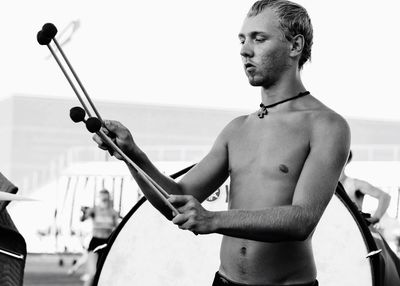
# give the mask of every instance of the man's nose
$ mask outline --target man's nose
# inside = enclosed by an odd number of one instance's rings
[[[240,55],[243,57],[250,58],[254,56],[254,51],[252,46],[250,42],[249,41],[245,41],[242,45],[240,52]]]

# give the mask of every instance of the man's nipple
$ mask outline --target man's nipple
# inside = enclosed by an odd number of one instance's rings
[[[284,173],[288,173],[289,172],[289,168],[284,164],[280,164],[279,166],[279,170]]]

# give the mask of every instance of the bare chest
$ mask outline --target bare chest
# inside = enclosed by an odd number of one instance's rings
[[[310,133],[303,122],[294,120],[275,120],[273,119],[268,122],[257,121],[244,124],[230,141],[228,145],[229,159],[229,166],[231,175],[254,175],[259,174],[265,179],[278,179],[282,177],[298,178],[309,151]]]

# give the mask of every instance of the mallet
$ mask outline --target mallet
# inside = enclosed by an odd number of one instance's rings
[[[172,210],[175,215],[179,214],[175,207],[168,201],[169,194],[160,186],[146,173],[129,158],[100,128],[104,126],[104,122],[87,92],[62,49],[55,38],[58,29],[51,23],[46,23],[42,28],[42,30],[37,33],[37,40],[40,45],[46,45],[55,59],[69,83],[81,104],[83,108],[75,107],[70,110],[70,117],[75,122],[85,122],[87,129],[92,133],[97,133],[108,146],[121,155],[124,161],[133,167],[133,168],[138,174],[151,188],[160,200]],[[63,65],[50,45],[52,39],[80,87],[97,117],[92,117],[90,110],[89,110]],[[85,121],[86,112],[89,118]]]

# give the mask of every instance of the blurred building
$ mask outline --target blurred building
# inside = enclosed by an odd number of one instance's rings
[[[19,186],[23,194],[28,191],[44,183],[58,175],[60,171],[67,167],[72,163],[86,161],[101,161],[114,160],[105,152],[97,148],[84,124],[77,124],[72,122],[69,117],[69,111],[71,107],[79,105],[77,100],[16,95],[0,103],[0,110],[2,117],[0,128],[3,139],[0,144],[1,150],[0,170]],[[96,106],[103,117],[107,118],[118,119],[131,129],[137,142],[148,154],[154,161],[198,161],[210,146],[218,133],[229,120],[240,113],[231,111],[199,109],[191,107],[163,106],[157,106],[119,102],[96,102]]]
[[[0,170],[20,187],[20,194],[26,194],[41,185],[58,176],[61,171],[76,162],[114,160],[106,153],[96,147],[83,123],[79,124],[73,123],[69,117],[69,109],[80,104],[76,99],[72,99],[19,95],[15,95],[0,102],[0,129],[2,136],[0,143],[1,157]],[[117,119],[129,127],[138,143],[154,161],[175,161],[196,162],[208,151],[219,132],[234,117],[251,112],[247,110],[224,110],[179,106],[153,105],[119,102],[99,102],[95,104],[103,117]],[[400,161],[400,122],[394,122],[347,118],[352,132],[352,146],[355,161]]]
[[[95,198],[95,193],[104,187],[111,191],[114,208],[123,216],[130,210],[140,197],[141,193],[125,165],[97,147],[83,123],[73,123],[69,117],[69,109],[79,105],[78,100],[26,95],[16,95],[0,102],[0,129],[2,137],[0,144],[0,171],[20,188],[19,194],[31,196],[39,199],[40,203],[17,203],[11,204],[10,210],[19,229],[29,243],[28,252],[71,252],[81,251],[88,233],[87,227],[80,222],[79,218],[82,207],[93,206]],[[169,174],[173,173],[200,160],[210,149],[216,137],[225,125],[235,117],[252,112],[248,110],[232,110],[210,109],[182,106],[151,105],[121,102],[99,102],[95,103],[103,118],[118,119],[131,130],[136,141],[161,170]],[[400,122],[393,122],[347,118],[352,132],[352,148],[355,162],[349,165],[348,174],[367,180],[391,194],[392,200],[388,213],[395,221],[399,216],[399,200],[400,178],[397,174],[400,169]],[[376,205],[365,200],[367,208],[373,209]],[[228,185],[224,184],[220,189],[228,191]],[[31,220],[27,214],[34,214]]]

